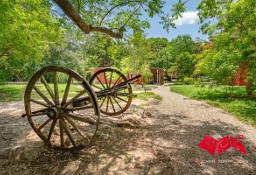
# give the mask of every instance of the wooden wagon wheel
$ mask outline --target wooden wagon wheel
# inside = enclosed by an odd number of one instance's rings
[[[104,91],[106,92],[121,83],[127,80],[127,79],[124,74],[117,70],[112,68],[104,68],[94,73],[89,82],[93,89],[95,91],[97,95],[99,100],[99,104],[100,112],[106,115],[112,116],[121,114],[128,109],[132,101],[132,88],[130,84],[128,84],[122,87],[123,88],[118,88],[107,95],[103,96],[100,96],[100,92]]]
[[[85,79],[70,69],[62,67],[50,66],[51,67],[46,67],[38,71],[29,81],[24,96],[26,115],[30,124],[39,137],[48,145],[57,149],[79,149],[89,145],[93,139],[98,128],[100,114],[96,95],[95,94]]]

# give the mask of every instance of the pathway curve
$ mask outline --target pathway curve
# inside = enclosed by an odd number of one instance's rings
[[[161,129],[166,129],[169,134],[173,131],[169,141],[165,138],[166,145],[170,147],[174,147],[173,151],[170,152],[170,157],[176,156],[177,164],[177,172],[188,174],[194,173],[213,174],[256,174],[256,128],[253,127],[238,120],[233,116],[222,110],[211,106],[204,102],[191,99],[176,93],[170,92],[170,87],[166,87],[162,86],[152,90],[154,92],[163,97],[162,103],[154,107],[160,115],[162,120],[161,123],[166,126]],[[240,139],[247,151],[247,156],[241,153],[233,148],[231,148],[224,152],[218,155],[212,155],[197,146],[206,135],[208,135],[218,140],[226,136],[231,136],[236,138],[239,135],[243,135],[244,139]]]
[[[170,92],[170,87],[158,87],[152,91],[164,97],[161,102],[151,99],[146,102],[135,100],[124,117],[133,116],[139,120],[143,126],[138,128],[127,128],[123,127],[111,128],[106,128],[97,132],[97,137],[93,145],[76,153],[63,152],[50,150],[42,150],[44,144],[35,134],[25,118],[19,117],[24,111],[23,102],[16,102],[0,103],[0,174],[36,174],[40,175],[49,174],[81,174],[136,175],[154,175],[158,174],[165,175],[189,175],[193,174],[198,175],[202,174],[211,175],[231,175],[235,174],[240,175],[256,175],[256,128],[237,120],[234,116],[230,115],[224,111],[213,107],[204,102],[193,100],[181,95]],[[235,138],[239,135],[245,136],[240,140],[247,151],[247,155],[242,154],[241,152],[233,148],[227,150],[218,155],[212,155],[206,151],[199,148],[198,145],[206,135],[208,135],[218,140],[226,136],[231,136]],[[11,164],[8,160],[23,159],[21,158],[26,157],[28,161],[24,164],[20,163]],[[25,144],[26,150],[19,150],[20,146]],[[36,149],[32,147],[36,145]]]

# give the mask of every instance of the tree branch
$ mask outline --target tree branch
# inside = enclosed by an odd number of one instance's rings
[[[122,6],[126,5],[130,3],[137,2],[137,3],[141,3],[141,1],[129,1],[125,2],[118,4],[114,6],[110,9],[108,11],[103,17],[100,22],[100,26],[101,25],[106,16],[110,13],[112,12],[110,11],[112,11],[116,8],[120,6]]]
[[[107,34],[112,37],[115,38],[122,38],[123,36],[123,34],[119,32],[115,32],[112,30],[108,28],[101,26],[96,26],[88,25],[82,18],[72,5],[68,0],[53,0],[64,12],[85,34],[88,34],[95,31],[95,32],[99,32]]]
[[[139,3],[138,7],[134,9],[134,11],[133,12],[125,22],[123,25],[124,26],[125,26],[134,14],[138,11],[141,6],[142,8],[143,3]]]

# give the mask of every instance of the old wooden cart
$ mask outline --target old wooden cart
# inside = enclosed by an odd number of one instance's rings
[[[88,82],[82,76],[68,68],[62,67],[51,66],[43,68],[33,75],[27,85],[24,97],[25,107],[25,114],[22,116],[26,116],[31,126],[39,137],[49,146],[58,149],[80,149],[89,145],[92,141],[98,129],[100,118],[100,113],[110,116],[122,114],[130,105],[133,97],[132,88],[130,84],[138,79],[140,75],[128,80],[120,71],[110,68],[105,68],[100,70],[93,74]]]

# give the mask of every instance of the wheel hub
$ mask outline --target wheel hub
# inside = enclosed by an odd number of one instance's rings
[[[50,108],[49,112],[47,114],[48,117],[52,119],[59,119],[62,115],[61,114],[63,113],[63,109],[62,111],[61,107],[57,106],[53,106],[55,107]]]

